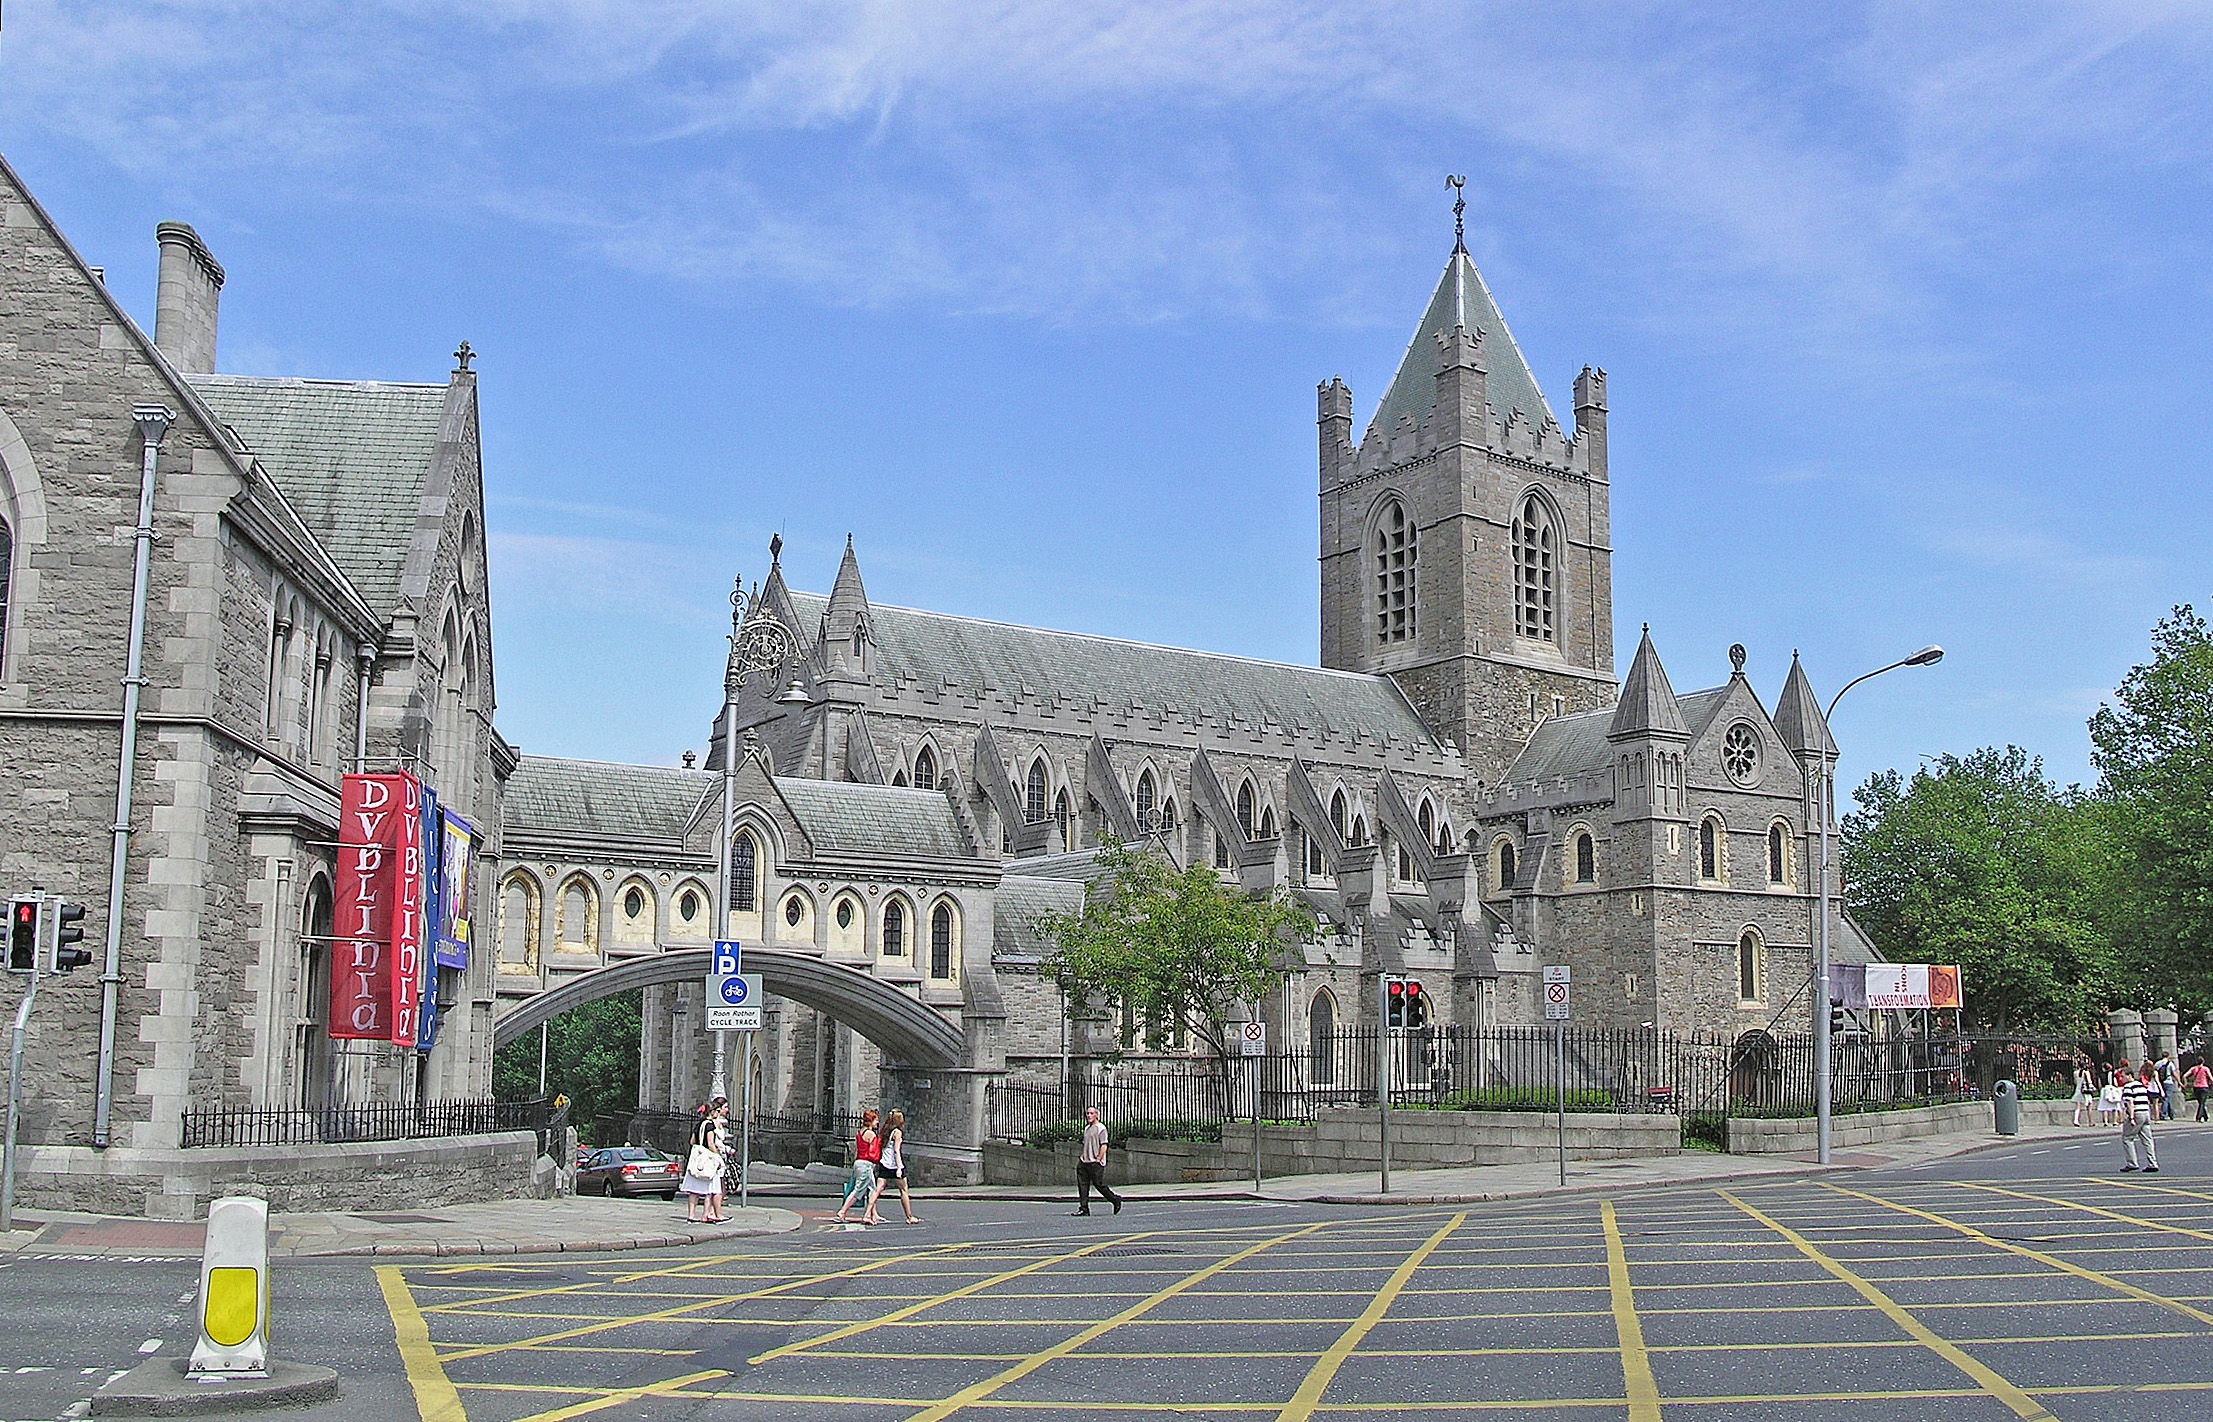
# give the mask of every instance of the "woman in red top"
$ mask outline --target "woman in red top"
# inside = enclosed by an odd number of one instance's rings
[[[857,1138],[852,1176],[836,1219],[841,1223],[848,1222],[849,1211],[855,1202],[866,1200],[873,1185],[874,1167],[880,1157],[882,1144],[876,1128],[878,1113],[872,1108],[863,1113]]]

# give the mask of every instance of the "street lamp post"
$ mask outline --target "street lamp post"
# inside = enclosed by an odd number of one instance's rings
[[[1814,1012],[1814,1043],[1816,1075],[1817,1162],[1823,1165],[1831,1163],[1833,1076],[1831,1029],[1832,998],[1830,983],[1831,957],[1832,875],[1830,827],[1834,809],[1834,770],[1829,746],[1817,746],[1815,808],[1820,828],[1816,979],[1820,997]],[[1899,667],[1932,665],[1944,657],[1942,646],[1930,645],[1904,658],[1858,676],[1845,684],[1832,698],[1823,716],[1826,728],[1844,694],[1862,682]]]

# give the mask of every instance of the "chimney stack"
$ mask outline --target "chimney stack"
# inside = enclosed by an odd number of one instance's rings
[[[159,223],[156,233],[160,251],[155,332],[155,344],[181,374],[211,374],[215,367],[218,299],[225,274],[192,226],[174,221]]]

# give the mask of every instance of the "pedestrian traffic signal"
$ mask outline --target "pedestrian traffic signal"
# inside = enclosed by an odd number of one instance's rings
[[[32,973],[37,964],[43,900],[33,897],[21,897],[10,901],[8,939],[8,970],[15,973]]]
[[[48,971],[56,973],[66,972],[92,962],[90,949],[79,946],[85,934],[80,925],[86,914],[85,906],[57,900],[55,904],[55,922],[50,955],[47,964]]]

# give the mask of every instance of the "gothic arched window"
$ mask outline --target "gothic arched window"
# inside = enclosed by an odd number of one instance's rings
[[[1740,937],[1738,949],[1739,1002],[1756,1003],[1762,999],[1764,985],[1761,938],[1756,929],[1747,928]]]
[[[953,910],[949,904],[940,902],[933,911],[930,926],[930,949],[929,974],[933,979],[948,980],[953,976],[954,950],[954,921]]]
[[[1515,631],[1518,636],[1546,642],[1557,642],[1555,589],[1558,535],[1547,502],[1533,493],[1526,496],[1512,524],[1515,589]]]
[[[1501,840],[1498,845],[1497,858],[1498,880],[1498,888],[1501,893],[1512,890],[1516,880],[1517,862],[1516,852],[1512,842],[1507,840]]]
[[[1251,781],[1247,780],[1240,783],[1237,793],[1236,810],[1238,824],[1248,838],[1254,837],[1256,832],[1254,788]]]
[[[1074,825],[1070,799],[1066,790],[1061,790],[1055,798],[1054,819],[1058,826],[1062,850],[1071,850],[1075,848],[1074,839]]]
[[[1723,862],[1723,833],[1719,820],[1710,816],[1701,821],[1699,833],[1699,875],[1702,880],[1716,881],[1722,878]]]
[[[1152,772],[1148,769],[1141,773],[1136,789],[1135,804],[1138,828],[1142,833],[1154,828],[1154,810],[1157,792]]]
[[[1347,802],[1343,790],[1333,792],[1330,808],[1330,820],[1341,842],[1349,842],[1350,825],[1348,821]]]
[[[1048,783],[1043,759],[1032,761],[1026,776],[1024,814],[1025,821],[1029,823],[1044,823],[1048,817]]]
[[[1316,993],[1310,1005],[1308,1026],[1309,1036],[1310,1079],[1317,1085],[1329,1085],[1334,1083],[1335,1007],[1334,998],[1326,988]]]
[[[905,953],[907,930],[907,910],[902,900],[892,899],[885,907],[882,926],[881,955],[885,957],[902,957]]]
[[[1767,843],[1768,877],[1771,885],[1782,886],[1788,882],[1787,831],[1784,823],[1776,822],[1769,827]]]
[[[1416,630],[1415,580],[1417,550],[1414,530],[1401,504],[1395,499],[1385,505],[1378,518],[1374,538],[1377,632],[1378,640],[1387,644],[1411,640]]]
[[[918,752],[915,763],[915,788],[928,790],[938,788],[939,783],[936,757],[932,749],[926,745]]]
[[[1595,881],[1595,841],[1588,832],[1578,834],[1575,840],[1575,872],[1577,883],[1590,883]]]
[[[732,843],[729,894],[730,909],[734,912],[753,912],[757,906],[758,844],[751,832],[740,832]]]
[[[1275,821],[1272,808],[1264,808],[1261,815],[1258,837],[1264,840],[1277,838]]]

